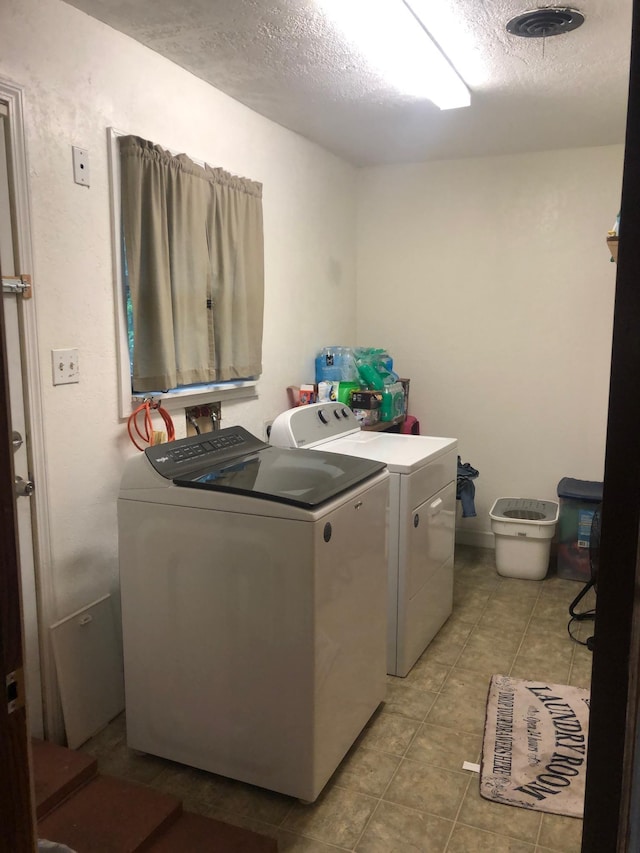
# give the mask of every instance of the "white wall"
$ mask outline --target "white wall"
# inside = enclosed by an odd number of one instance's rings
[[[0,77],[23,87],[31,191],[35,287],[50,503],[55,611],[47,615],[51,623],[117,586],[116,498],[124,459],[135,452],[117,413],[117,381],[106,128],[110,126],[141,136],[263,183],[266,283],[263,374],[257,399],[223,407],[223,424],[240,423],[262,435],[263,421],[287,407],[286,385],[313,380],[314,353],[329,340],[351,340],[355,322],[355,172],[351,167],[300,137],[268,121],[135,42],[57,0],[4,0],[0,12]],[[52,387],[50,349],[79,347],[80,384]],[[91,185],[89,189],[73,184],[72,145],[89,150]],[[184,421],[177,422],[178,434],[184,433]]]
[[[610,147],[366,169],[360,175],[358,238],[358,326],[361,345],[385,345],[394,356],[399,375],[410,377],[410,411],[419,418],[423,433],[458,437],[462,459],[481,471],[476,483],[477,519],[458,519],[458,539],[491,546],[489,510],[496,497],[513,496],[553,499],[562,476],[601,480],[603,473],[615,270],[604,241],[619,209],[623,147]]]

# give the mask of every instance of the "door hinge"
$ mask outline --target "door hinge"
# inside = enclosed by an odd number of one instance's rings
[[[23,668],[21,668],[9,673],[6,677],[6,693],[8,714],[10,714],[24,707],[25,701],[24,678]]]
[[[25,299],[30,299],[32,296],[32,284],[30,275],[17,275],[19,276],[2,277],[2,289],[3,293],[13,293],[21,295]]]

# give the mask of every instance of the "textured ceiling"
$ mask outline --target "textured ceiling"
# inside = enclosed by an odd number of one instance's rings
[[[508,18],[537,5],[515,0],[430,0],[443,14],[456,19],[464,45],[458,66],[472,93],[471,108],[441,112],[428,102],[400,96],[375,75],[349,45],[344,43],[310,0],[67,0],[70,4],[149,47],[259,113],[325,147],[357,165],[406,162],[511,153],[624,142],[632,0],[580,0],[575,6],[586,16],[586,23],[578,30],[542,41],[509,35],[504,28]],[[439,32],[432,33],[455,58]],[[396,4],[402,0],[377,0]]]

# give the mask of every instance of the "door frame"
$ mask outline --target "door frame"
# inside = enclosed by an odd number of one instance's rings
[[[637,392],[637,379],[640,368],[640,175],[640,2],[634,0],[627,118],[620,216],[620,234],[616,283],[602,514],[602,528],[597,586],[597,595],[582,853],[621,853],[638,850],[639,817],[638,806],[640,759],[638,748],[638,717],[640,710],[640,602],[637,591],[640,583],[639,557],[640,535],[640,455],[637,448],[640,431],[640,396]]]
[[[34,536],[33,544],[39,616],[38,625],[41,665],[44,733],[48,740],[63,742],[64,726],[49,627],[58,619],[52,574],[52,559],[42,400],[36,315],[37,295],[37,282],[34,275],[31,236],[31,213],[24,119],[23,89],[0,76],[0,99],[7,103],[9,114],[8,154],[11,168],[10,180],[13,194],[15,231],[14,236],[17,267],[22,275],[31,275],[36,291],[34,298],[24,301],[22,306],[23,330],[23,373],[27,376],[24,390],[26,422],[29,430],[30,468],[37,487],[31,498]]]
[[[0,540],[0,674],[4,685],[8,675],[15,674],[15,699],[10,707],[8,692],[3,689],[0,705],[0,824],[2,831],[0,838],[0,852],[5,853],[28,853],[35,850],[35,813],[28,731],[26,697],[23,675],[22,613],[20,603],[20,571],[17,535],[16,501],[13,488],[14,472],[11,445],[11,423],[4,329],[4,307],[0,302],[0,516],[2,520],[2,534]]]

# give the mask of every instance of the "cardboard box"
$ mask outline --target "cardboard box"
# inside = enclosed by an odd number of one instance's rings
[[[310,384],[304,384],[300,386],[299,401],[299,405],[304,405],[313,403],[316,401],[315,386]]]
[[[351,391],[350,406],[353,409],[359,409],[374,410],[379,409],[382,405],[382,395],[379,391],[365,390],[361,390],[357,391]]]

